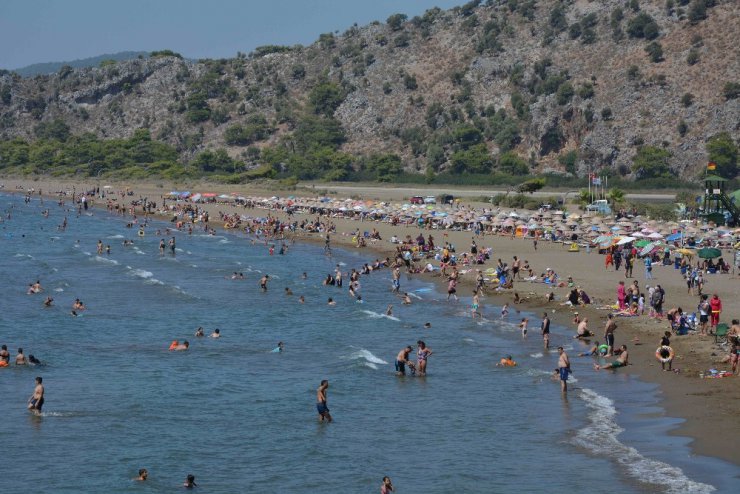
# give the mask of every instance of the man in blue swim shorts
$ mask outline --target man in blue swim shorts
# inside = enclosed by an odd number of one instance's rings
[[[327,422],[332,422],[332,418],[327,405],[327,392],[329,385],[328,380],[322,380],[318,389],[317,390],[317,410],[319,415],[319,419],[322,423],[326,418]]]
[[[558,348],[559,358],[558,367],[561,385],[561,389],[563,393],[567,393],[567,384],[568,376],[571,371],[569,358],[565,352],[562,346]]]
[[[411,346],[408,346],[399,352],[395,361],[395,369],[398,376],[402,376],[406,374],[405,370],[406,364],[410,364],[408,358],[413,349]],[[412,370],[413,373],[413,367]]]

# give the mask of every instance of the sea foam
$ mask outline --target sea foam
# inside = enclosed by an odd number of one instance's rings
[[[712,492],[716,490],[713,486],[693,481],[686,476],[681,469],[656,460],[644,457],[634,448],[621,443],[618,438],[619,434],[624,430],[615,422],[617,411],[612,400],[597,393],[590,389],[586,388],[580,390],[580,396],[591,411],[588,416],[589,424],[578,431],[571,441],[575,444],[599,455],[612,457],[625,468],[629,475],[640,481],[662,487],[669,493],[691,493],[702,494]]]

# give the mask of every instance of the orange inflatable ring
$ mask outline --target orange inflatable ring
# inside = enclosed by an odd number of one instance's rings
[[[674,350],[669,346],[664,345],[657,348],[655,354],[656,358],[663,363],[667,363],[673,360],[674,356]]]
[[[7,362],[4,360],[0,360],[0,367],[7,367],[9,366],[8,362]]]
[[[170,344],[169,349],[169,350],[173,350],[178,346],[179,342],[176,340],[175,340]]]

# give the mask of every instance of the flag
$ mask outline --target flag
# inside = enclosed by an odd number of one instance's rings
[[[707,170],[710,171],[715,171],[716,169],[716,163],[712,162],[709,162],[707,165]]]
[[[602,185],[601,184],[601,178],[596,176],[595,175],[592,179],[592,184],[598,186]]]

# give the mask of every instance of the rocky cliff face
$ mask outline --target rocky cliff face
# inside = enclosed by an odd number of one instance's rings
[[[148,127],[155,138],[174,145],[185,162],[205,148],[226,148],[232,157],[246,156],[247,146],[274,146],[290,138],[298,116],[312,106],[310,96],[318,85],[329,82],[341,90],[332,112],[347,134],[341,150],[358,156],[381,152],[399,154],[407,171],[449,170],[465,129],[475,128],[492,161],[510,149],[538,170],[565,171],[564,155],[573,150],[569,171],[580,175],[606,166],[627,175],[638,146],[649,145],[669,150],[671,167],[677,174],[693,175],[706,163],[705,141],[714,134],[726,131],[737,140],[739,134],[740,100],[722,90],[727,84],[740,82],[740,52],[736,40],[740,29],[740,5],[735,1],[594,1],[510,0],[482,3],[475,1],[449,11],[431,10],[414,20],[394,15],[386,23],[350,28],[341,35],[325,34],[309,47],[267,47],[230,59],[194,63],[170,56],[115,63],[95,69],[63,69],[56,74],[23,79],[11,73],[0,75],[0,137],[33,139],[36,125],[61,118],[75,134],[89,132],[104,138],[130,137],[137,128]],[[263,116],[270,129],[235,140],[226,130],[239,124],[245,128]]]

